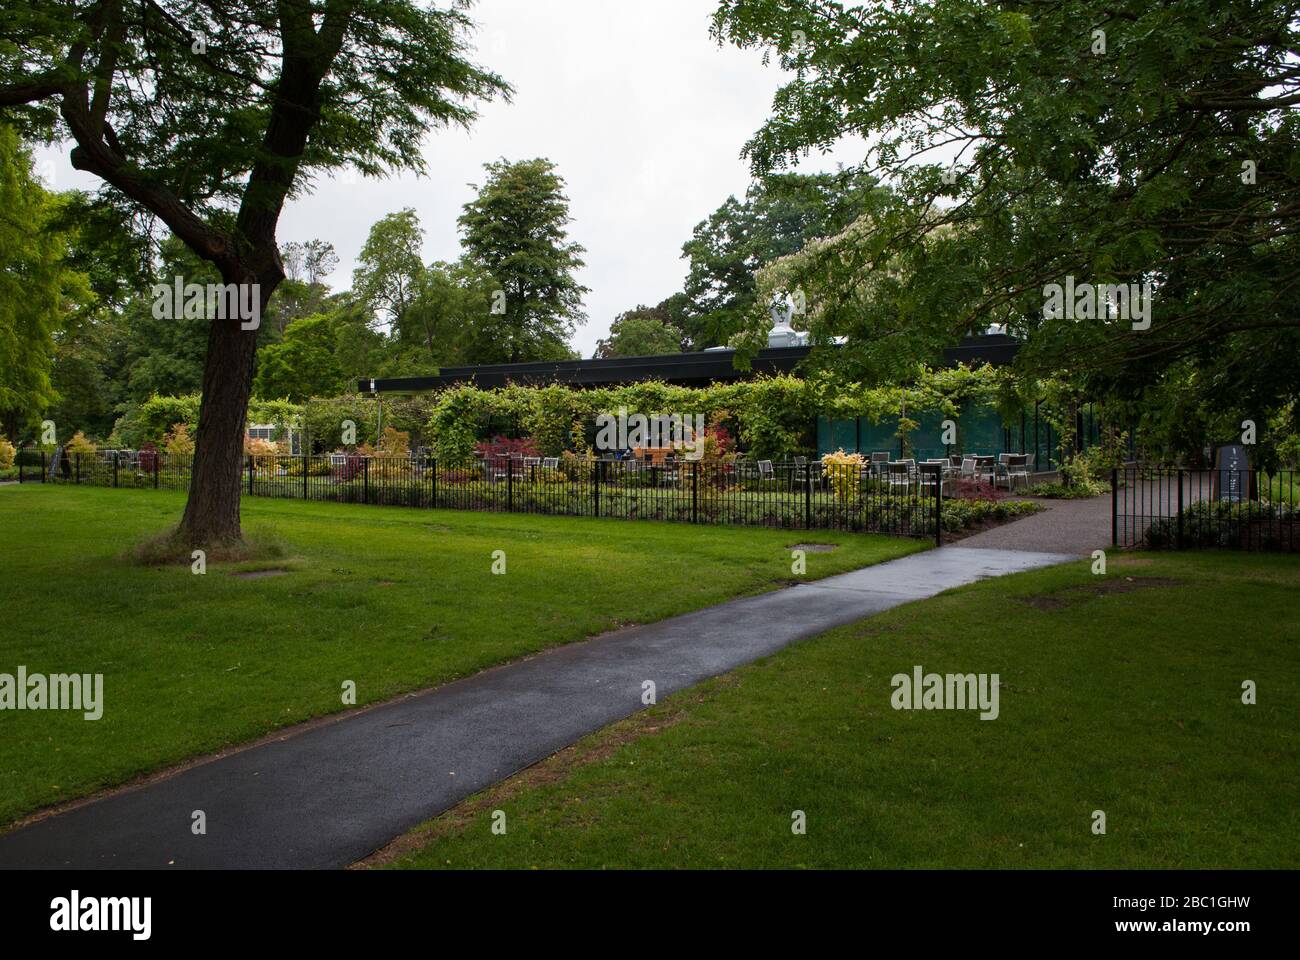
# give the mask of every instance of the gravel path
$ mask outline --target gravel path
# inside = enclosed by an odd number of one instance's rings
[[[1100,497],[1076,500],[1056,500],[1028,498],[1044,507],[1044,511],[974,535],[953,544],[954,548],[970,548],[1035,551],[1089,556],[1095,549],[1109,549],[1111,542],[1111,496],[1107,494]]]

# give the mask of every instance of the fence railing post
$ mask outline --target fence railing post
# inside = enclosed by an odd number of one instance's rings
[[[513,465],[514,461],[513,457],[507,457],[507,512],[513,512]]]
[[[437,463],[436,458],[430,458],[430,466],[432,482],[432,488],[431,507],[437,509]]]
[[[43,483],[47,482],[47,472],[48,474],[44,449],[41,452],[41,482]]]
[[[1183,472],[1180,467],[1177,472],[1178,493],[1177,494],[1177,522],[1176,547],[1181,550],[1183,543],[1184,528],[1183,507]]]
[[[114,488],[118,488],[119,459],[116,453],[113,457],[113,484]]]
[[[162,464],[162,451],[154,452],[152,460],[153,472],[153,485],[154,489],[158,489]]]
[[[79,485],[81,476],[80,465],[80,454],[79,452],[75,454],[75,476],[74,483]]]
[[[942,469],[940,469],[936,478],[936,498],[934,515],[936,527],[935,542],[937,547],[942,545],[942,516],[943,484]]]
[[[600,483],[603,466],[605,461],[599,460],[595,460],[593,466],[593,483],[594,517],[600,517]]]
[[[368,478],[370,457],[363,457],[363,502],[369,504],[369,482]]]
[[[1111,543],[1112,547],[1118,547],[1118,468],[1113,467],[1111,480],[1112,492]]]
[[[308,485],[309,471],[309,455],[304,452],[303,459],[303,464],[304,468],[303,475],[303,498],[305,501],[309,499],[309,489]]]
[[[25,450],[20,448],[16,455],[16,461],[18,469],[18,482],[21,484],[25,482],[23,466],[24,468]]]
[[[254,455],[250,453],[247,456],[248,482],[248,492],[250,496],[254,496],[255,468]]]
[[[805,527],[810,530],[812,526],[811,513],[812,483],[813,469],[811,462],[804,469],[805,515]]]
[[[688,461],[690,466],[692,479],[691,494],[691,519],[692,523],[698,523],[698,473],[700,464],[700,460]]]

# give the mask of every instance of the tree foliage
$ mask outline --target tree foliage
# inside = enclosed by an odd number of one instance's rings
[[[685,315],[678,321],[695,350],[727,344],[731,337],[742,330],[757,301],[756,274],[766,264],[803,248],[810,241],[837,233],[872,206],[878,189],[873,179],[852,173],[810,175],[784,172],[754,181],[742,201],[730,196],[710,217],[696,226],[690,239],[683,245],[682,256],[690,262],[684,289]]]
[[[609,336],[598,341],[594,356],[600,358],[643,356],[677,353],[681,351],[685,335],[679,328],[673,325],[668,312],[663,305],[652,307],[639,305],[632,310],[619,314],[611,324]]]
[[[229,284],[256,285],[263,309],[285,275],[275,233],[284,202],[304,192],[313,177],[350,166],[375,176],[391,168],[424,169],[421,140],[430,128],[471,122],[474,101],[509,92],[500,78],[475,66],[465,55],[471,23],[462,2],[443,9],[403,0],[284,0],[272,5],[246,0],[154,0],[136,5],[104,0],[80,4],[9,0],[0,52],[0,109],[28,135],[39,139],[71,138],[73,167],[94,175],[148,218],[158,219]],[[257,336],[238,316],[210,323],[203,382],[204,426],[198,435],[190,493],[178,535],[192,544],[240,539],[239,476],[244,424],[252,383]]]
[[[721,0],[713,22],[717,36],[744,48],[762,48],[795,74],[776,94],[771,118],[745,147],[756,173],[763,174],[854,134],[871,144],[862,168],[895,189],[895,197],[803,262],[791,279],[821,278],[821,299],[809,320],[824,337],[847,336],[850,355],[867,367],[886,367],[928,356],[967,332],[998,322],[1024,340],[1019,363],[1043,375],[1068,371],[1097,394],[1151,401],[1190,387],[1235,422],[1252,413],[1262,421],[1297,394],[1300,318],[1294,309],[1300,262],[1300,147],[1295,106],[1300,103],[1299,24],[1294,3],[1245,0],[1192,0],[1172,5],[1135,0],[1079,0],[1006,6],[961,0],[841,5],[809,0]],[[1080,283],[1151,284],[1153,313],[1147,330],[1107,313],[1078,321],[1044,311],[1045,287],[1070,277]]]
[[[489,272],[498,285],[489,311],[487,343],[495,344],[495,362],[519,362],[535,359],[554,359],[571,356],[567,343],[577,324],[585,321],[581,298],[587,291],[573,276],[583,265],[583,247],[566,237],[570,217],[564,182],[548,159],[537,159],[513,162],[503,160],[485,165],[488,177],[459,219],[467,260]]]
[[[289,325],[280,341],[261,349],[254,394],[263,400],[280,398],[301,402],[313,396],[331,396],[344,388],[343,371],[334,353],[334,327],[332,319],[324,314],[298,319]]]
[[[0,124],[0,235],[0,431],[14,437],[58,397],[51,381],[54,334],[63,325],[65,295],[89,296],[89,291],[69,289],[78,277],[64,268],[66,236],[47,228],[58,204],[31,176],[31,157],[13,129]]]

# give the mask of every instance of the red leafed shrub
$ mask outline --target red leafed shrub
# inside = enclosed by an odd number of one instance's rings
[[[362,456],[355,452],[349,452],[345,457],[342,462],[334,466],[334,473],[341,481],[350,481],[362,473],[364,468]]]
[[[541,457],[540,447],[537,441],[532,438],[509,439],[502,436],[498,436],[489,441],[480,441],[475,447],[477,454],[486,459],[493,459],[511,457]]]
[[[951,496],[961,499],[975,501],[997,502],[1002,496],[1001,492],[989,482],[981,480],[967,479],[961,479],[954,485]]]
[[[709,459],[721,459],[726,457],[734,451],[734,439],[724,426],[719,424],[705,428],[705,439],[704,458]]]

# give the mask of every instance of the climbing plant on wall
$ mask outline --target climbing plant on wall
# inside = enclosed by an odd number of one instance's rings
[[[965,405],[976,403],[1008,409],[1016,394],[1006,386],[1010,374],[987,365],[979,368],[958,367],[935,370],[918,366],[907,384],[870,385],[835,380],[833,374],[815,374],[805,379],[784,375],[700,388],[682,387],[651,380],[623,386],[575,389],[559,385],[538,387],[512,386],[492,391],[464,385],[437,394],[424,438],[435,445],[438,457],[449,463],[463,463],[472,457],[474,448],[490,420],[509,420],[523,434],[534,438],[547,456],[578,448],[585,425],[601,413],[702,415],[709,424],[725,422],[734,425],[743,446],[756,457],[780,459],[811,451],[808,442],[809,425],[819,416],[849,419],[862,416],[877,422],[893,416],[899,420],[901,441],[916,427],[915,416],[937,414],[956,419]]]

